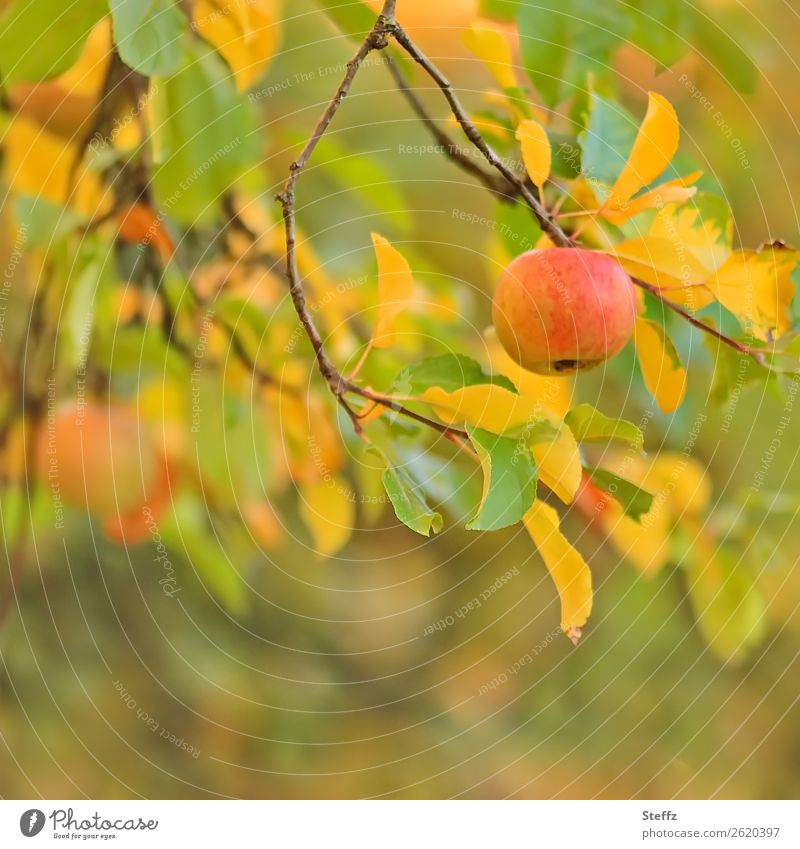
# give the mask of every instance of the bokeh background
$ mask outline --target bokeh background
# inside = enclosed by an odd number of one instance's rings
[[[312,555],[302,528],[290,526],[274,552],[253,551],[239,563],[253,589],[248,611],[235,618],[210,594],[188,562],[175,555],[182,593],[170,599],[161,590],[151,547],[115,548],[81,513],[70,514],[66,535],[53,531],[37,535],[11,615],[0,632],[0,794],[5,797],[216,797],[281,798],[422,797],[613,798],[798,797],[800,772],[798,529],[800,423],[793,417],[763,486],[782,495],[780,506],[749,524],[748,535],[765,561],[764,581],[781,589],[772,598],[767,636],[742,664],[725,666],[709,649],[697,629],[678,568],[647,580],[571,515],[567,524],[595,575],[595,613],[577,650],[557,632],[558,600],[553,584],[522,530],[475,536],[451,526],[427,542],[398,525],[389,509],[373,527],[360,527],[341,554],[324,562]],[[740,94],[705,57],[702,44],[666,71],[632,46],[614,57],[621,97],[639,115],[650,87],[667,95],[682,117],[683,145],[725,188],[737,220],[737,241],[750,246],[778,238],[800,243],[795,195],[800,178],[800,70],[796,62],[800,15],[790,0],[749,3],[715,1],[708,14],[724,8],[731,35],[753,56],[762,75],[753,94]],[[332,271],[348,274],[348,257],[372,227],[411,245],[422,266],[468,289],[473,319],[488,317],[490,233],[453,216],[454,208],[492,216],[492,199],[439,155],[401,152],[430,140],[377,62],[364,69],[334,127],[335,142],[380,170],[379,202],[351,188],[371,182],[370,169],[311,170],[303,180],[302,224]],[[353,47],[311,3],[288,3],[281,50],[264,81],[258,108],[263,119],[266,172],[275,191],[298,141],[308,136]],[[710,470],[717,496],[733,506],[754,479],[784,406],[761,382],[745,388],[729,429],[721,430],[725,411],[710,404],[711,364],[687,331],[679,343],[691,356],[690,394],[681,412],[669,418],[655,414],[647,442],[680,449],[698,412],[708,415],[693,452]],[[476,105],[489,79],[450,31],[442,31],[430,48],[467,102]],[[635,421],[652,403],[645,393],[606,373],[580,383],[584,397],[620,403]],[[456,611],[494,585],[489,599],[463,617]],[[680,79],[686,73],[714,107],[712,114]],[[447,116],[433,91],[422,95],[445,127]],[[735,150],[714,113],[742,143]]]

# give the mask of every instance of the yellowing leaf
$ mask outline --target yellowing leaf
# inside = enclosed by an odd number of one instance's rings
[[[656,504],[652,510],[637,521],[625,515],[622,507],[616,501],[610,500],[603,513],[603,524],[605,531],[620,554],[627,559],[644,575],[653,576],[665,566],[671,555],[670,538],[671,527],[668,514],[662,504]]]
[[[724,548],[700,529],[694,533],[694,543],[684,561],[688,595],[696,616],[698,628],[711,649],[724,663],[740,664],[764,637],[766,629],[766,602],[763,592],[748,569],[739,558],[738,553]]]
[[[712,498],[711,483],[703,466],[694,458],[681,453],[665,452],[641,458],[628,452],[605,452],[602,466],[654,494],[652,507],[638,522],[625,515],[620,505],[605,493],[601,493],[591,486],[603,527],[615,548],[644,574],[654,575],[667,563],[671,555],[670,535],[674,526],[683,522],[689,517],[703,515],[708,508]]]
[[[502,89],[512,89],[518,86],[514,71],[514,64],[509,42],[505,34],[498,30],[487,26],[473,25],[463,34],[463,40],[468,49],[484,64]]]
[[[103,83],[112,54],[111,23],[109,18],[105,18],[92,29],[80,57],[74,65],[54,80],[67,94],[99,98]]]
[[[104,192],[99,176],[82,165],[76,170],[76,179],[74,187],[70,181],[72,168],[78,153],[77,145],[67,142],[29,120],[18,115],[12,119],[3,137],[3,167],[6,180],[15,193],[41,197],[59,204],[66,204],[88,215],[95,212],[102,213],[110,207],[112,197],[110,192]]]
[[[662,96],[651,91],[648,95],[648,108],[627,162],[612,188],[606,206],[618,209],[626,203],[634,194],[657,178],[667,167],[677,151],[680,133],[679,123],[673,106]]]
[[[686,372],[671,341],[659,325],[647,319],[637,318],[635,328],[635,340],[637,355],[645,383],[648,389],[654,396],[663,412],[667,413],[672,412],[681,404],[686,391]]]
[[[581,631],[591,613],[593,596],[591,572],[580,553],[573,547],[560,531],[558,514],[552,507],[540,501],[536,501],[523,519],[526,528],[543,559],[557,588],[561,603],[561,629],[576,645],[581,635]]]
[[[539,479],[567,504],[572,500],[579,487],[581,478],[581,462],[579,448],[571,431],[563,421],[536,398],[518,395],[497,384],[481,384],[464,387],[448,392],[439,387],[432,387],[424,391],[420,397],[432,405],[438,417],[447,423],[456,425],[469,424],[497,434],[513,435],[528,445],[538,467]]]
[[[284,460],[293,479],[302,482],[318,481],[340,470],[344,462],[341,438],[328,407],[318,395],[303,398],[287,387],[277,391],[275,400],[279,417],[281,440],[276,447],[277,459]]]
[[[769,247],[760,252],[750,251],[735,252],[709,281],[708,286],[719,301],[740,319],[747,329],[763,340],[784,334],[790,327],[790,307],[795,291],[791,275],[798,262],[798,252],[781,248]]]
[[[702,514],[709,508],[712,496],[712,486],[704,466],[696,459],[679,453],[669,452],[661,452],[653,458],[641,484],[664,493],[664,497],[675,516],[680,518],[684,514]]]
[[[372,340],[373,347],[384,348],[391,346],[395,338],[393,327],[396,318],[413,298],[413,279],[408,262],[385,238],[373,232],[372,239],[378,262],[378,312]]]
[[[534,185],[540,187],[546,182],[550,175],[552,159],[552,149],[547,133],[543,126],[534,120],[524,120],[518,126],[516,132],[516,138],[520,142],[523,161],[529,176]]]
[[[225,59],[233,72],[237,88],[240,92],[245,90],[261,77],[276,52],[281,30],[281,0],[247,0],[243,2],[231,2],[227,0],[197,0],[194,6],[194,26],[201,36],[211,43]]]
[[[333,555],[344,546],[351,536],[355,519],[355,503],[350,486],[345,480],[337,476],[331,476],[323,480],[302,484],[299,489],[300,503],[300,514],[306,526],[312,535],[317,553],[323,556]]]
[[[660,209],[669,204],[681,205],[685,203],[695,195],[698,190],[692,184],[702,176],[702,171],[696,171],[686,176],[665,182],[651,190],[625,203],[618,209],[605,208],[602,213],[608,220],[619,226],[629,219],[642,212],[653,208]]]
[[[728,206],[724,200],[709,195],[699,195],[693,203],[686,205],[669,204],[658,210],[649,231],[649,237],[666,239],[682,244],[689,253],[710,273],[716,271],[725,261],[732,251],[733,222]]]

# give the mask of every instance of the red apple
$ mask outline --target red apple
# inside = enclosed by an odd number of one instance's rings
[[[552,248],[527,252],[515,258],[505,270],[495,293],[493,305],[493,318],[498,338],[509,355],[524,368],[543,374],[563,374],[594,367],[620,352],[632,335],[637,311],[633,282],[618,262],[603,253],[577,248]]]
[[[71,402],[52,410],[40,432],[37,449],[40,478],[66,503],[83,508],[100,516],[116,515],[117,511],[126,512],[146,502],[148,494],[158,478],[159,462],[148,433],[142,430],[134,414],[124,408],[108,408],[105,404]]]

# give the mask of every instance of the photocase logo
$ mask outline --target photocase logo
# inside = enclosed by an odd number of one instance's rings
[[[40,809],[29,809],[22,814],[20,818],[20,829],[23,835],[30,837],[38,835],[44,826],[45,822],[45,814]]]

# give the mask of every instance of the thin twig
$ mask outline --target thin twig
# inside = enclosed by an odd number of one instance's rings
[[[355,77],[364,60],[372,51],[385,48],[388,44],[388,35],[393,29],[395,0],[386,0],[381,14],[353,57],[347,64],[345,75],[298,158],[291,163],[289,176],[277,198],[282,207],[286,246],[286,270],[292,302],[314,351],[320,372],[327,382],[338,402],[349,416],[357,433],[362,431],[358,416],[344,397],[350,387],[327,355],[322,338],[308,309],[300,277],[296,249],[297,236],[296,221],[296,185],[299,178],[320,140],[330,125],[349,91]]]
[[[359,386],[348,380],[344,380],[345,391],[355,394],[378,405],[382,406],[425,425],[449,437],[456,437],[463,440],[469,440],[466,431],[443,424],[418,413],[401,404],[391,397],[378,394]]]

